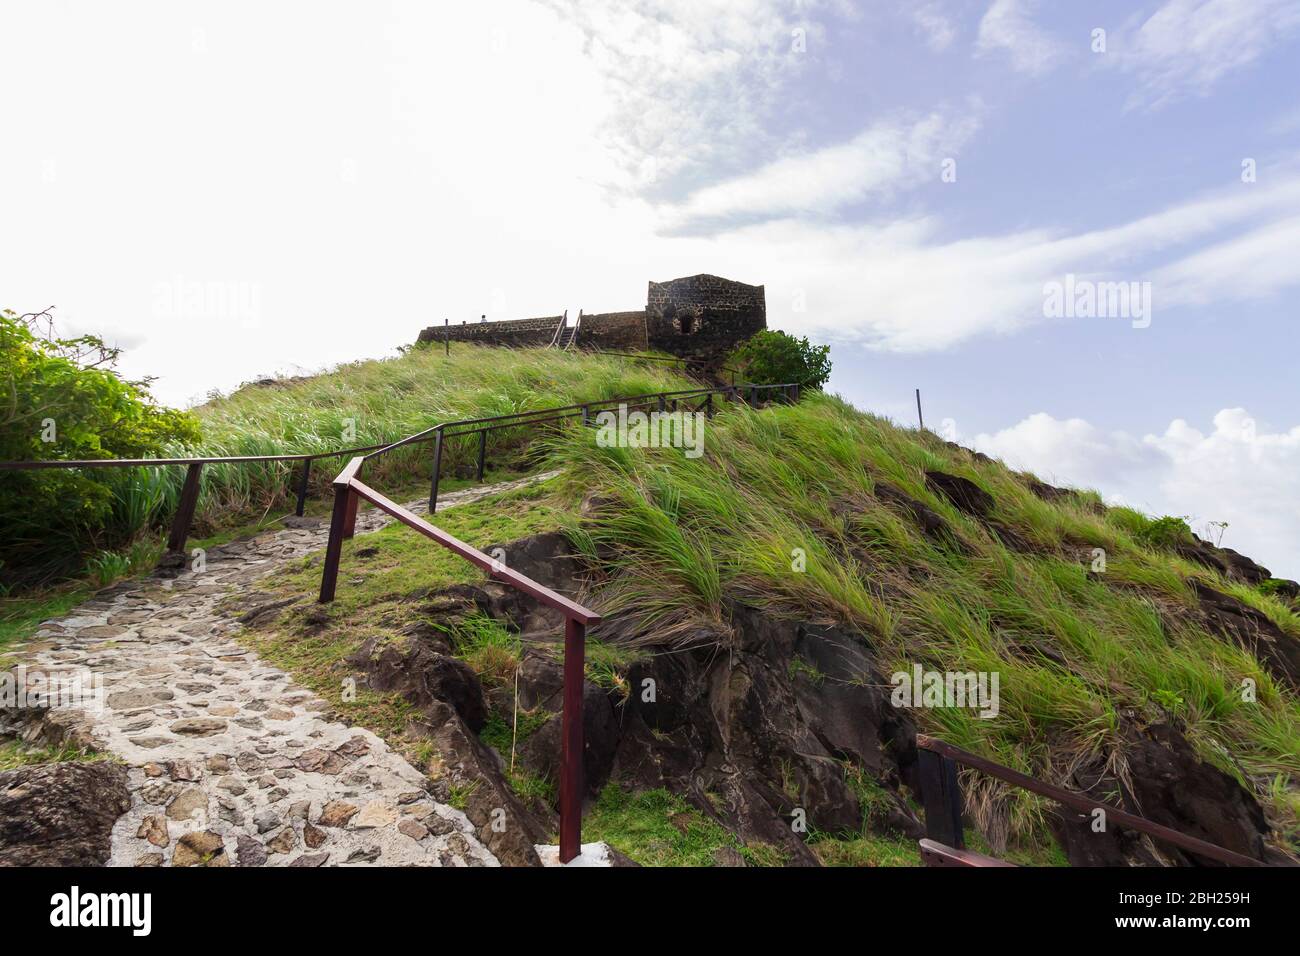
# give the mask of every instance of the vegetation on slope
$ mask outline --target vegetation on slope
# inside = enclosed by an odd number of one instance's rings
[[[621,639],[660,645],[724,623],[724,598],[734,596],[783,616],[856,630],[875,648],[887,671],[909,670],[915,662],[939,670],[999,672],[1001,712],[989,721],[966,709],[923,709],[914,714],[923,727],[956,744],[1041,778],[1064,780],[1072,767],[1097,759],[1122,763],[1122,712],[1153,719],[1173,713],[1202,757],[1232,774],[1256,794],[1282,832],[1294,832],[1297,808],[1293,782],[1300,771],[1300,710],[1295,697],[1248,651],[1208,632],[1198,622],[1190,580],[1198,578],[1264,612],[1291,638],[1300,638],[1300,617],[1276,595],[1229,581],[1150,542],[1150,520],[1128,509],[1105,509],[1092,492],[1044,500],[1031,492],[1027,478],[924,433],[904,430],[829,397],[815,395],[796,407],[726,411],[708,429],[704,456],[692,460],[671,449],[602,448],[577,431],[555,445],[572,495],[598,495],[602,504],[572,524],[572,538],[614,573],[597,597]],[[1041,799],[974,777],[978,822],[996,845],[1010,836],[1043,845],[1048,842]],[[965,476],[993,495],[995,523],[975,519],[926,484],[927,470]],[[883,481],[940,515],[952,535],[927,538],[915,522],[884,503]],[[1105,550],[1106,571],[1091,573],[1094,549]],[[1242,681],[1254,681],[1258,699],[1244,699]],[[804,570],[795,570],[797,553],[807,556]],[[1123,765],[1108,768],[1124,780]]]
[[[1101,759],[1121,781],[1126,773],[1120,741],[1125,720],[1176,718],[1202,758],[1227,771],[1257,795],[1278,831],[1294,840],[1297,812],[1294,782],[1300,770],[1300,710],[1295,696],[1248,651],[1203,628],[1190,582],[1197,579],[1260,610],[1292,637],[1300,637],[1295,608],[1269,586],[1249,587],[1179,556],[1164,521],[1104,506],[1094,492],[1035,495],[1033,479],[925,433],[900,428],[830,397],[810,394],[799,406],[727,407],[708,425],[702,458],[689,459],[678,450],[598,447],[589,430],[566,428],[529,453],[548,467],[565,466],[560,479],[441,515],[438,523],[481,548],[557,525],[604,570],[592,598],[608,620],[593,632],[589,679],[615,688],[640,646],[663,645],[724,625],[726,600],[734,598],[789,618],[839,627],[863,635],[887,673],[919,663],[930,669],[1000,673],[1000,713],[989,721],[966,709],[922,709],[912,712],[922,728],[1037,777],[1065,781],[1073,768]],[[395,526],[347,544],[338,602],[319,616],[280,622],[255,639],[261,651],[334,697],[346,655],[377,633],[400,633],[424,613],[411,596],[451,582],[480,578],[469,566]],[[665,794],[621,792],[609,785],[587,825],[647,863],[697,862],[735,844],[708,838],[707,821],[684,818]],[[1028,863],[1063,862],[1045,823],[1047,806],[1037,798],[972,775],[970,793],[979,832],[971,841]],[[813,851],[827,864],[915,863],[908,841],[879,835],[864,821],[862,834],[809,834]],[[508,680],[519,659],[518,637],[489,627],[493,634],[456,635],[451,643],[490,689]],[[926,471],[965,476],[989,493],[995,504],[990,520],[972,517],[927,483]],[[482,737],[505,754],[541,722],[537,715],[492,714]],[[930,536],[886,491],[902,491],[941,518],[946,531]],[[310,596],[318,581],[318,555],[274,587]],[[520,775],[511,780],[525,798],[551,799],[543,782]],[[396,711],[376,723],[396,732],[402,716]],[[1253,702],[1240,692],[1246,678],[1259,688]],[[1105,551],[1105,571],[1093,571],[1096,549]],[[640,390],[614,381],[609,393]]]
[[[582,356],[551,350],[514,350],[454,344],[448,357],[441,348],[413,348],[397,358],[349,363],[321,375],[246,386],[226,397],[216,396],[183,419],[191,423],[184,442],[77,449],[86,458],[139,454],[166,457],[297,454],[388,443],[445,421],[496,415],[628,395],[695,387],[695,383],[664,367],[622,358]],[[43,472],[56,483],[75,479],[77,491],[68,495],[86,503],[102,499],[111,505],[111,536],[96,531],[108,527],[99,518],[47,543],[54,550],[59,574],[76,574],[79,579],[39,593],[0,594],[0,644],[29,632],[32,624],[59,612],[84,595],[85,586],[99,587],[153,567],[161,553],[164,527],[178,499],[185,468]],[[295,463],[246,463],[205,466],[191,547],[206,547],[263,527],[292,512],[301,466]],[[421,443],[373,462],[366,475],[375,486],[415,499],[427,485],[432,446]],[[537,430],[509,429],[490,433],[487,448],[489,480],[533,469],[528,447]],[[473,437],[447,444],[443,458],[444,489],[455,488],[478,452]],[[345,461],[339,457],[315,463],[308,512],[322,513],[328,506],[328,484]],[[57,508],[31,509],[32,498],[18,488],[18,475],[0,472],[0,478],[28,513],[65,514]],[[56,458],[76,457],[66,445],[55,445]],[[91,425],[83,414],[60,422],[60,429],[71,429],[73,419]],[[31,457],[25,446],[2,457]]]

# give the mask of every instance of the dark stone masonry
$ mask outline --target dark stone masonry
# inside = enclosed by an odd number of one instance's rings
[[[650,349],[711,364],[720,363],[731,350],[758,331],[766,328],[765,288],[704,274],[660,282],[649,281],[645,308],[641,310],[581,315],[575,323],[563,315],[515,320],[428,327],[419,334],[418,342],[438,343],[444,340],[519,347],[543,347],[556,342],[562,345],[573,339],[573,347],[607,351],[638,351]]]

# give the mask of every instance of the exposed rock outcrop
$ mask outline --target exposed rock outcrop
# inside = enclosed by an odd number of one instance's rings
[[[1190,583],[1199,602],[1205,626],[1212,632],[1243,647],[1251,652],[1277,679],[1300,691],[1300,641],[1285,632],[1266,615],[1233,596],[1221,592],[1193,578]]]
[[[132,806],[125,767],[109,761],[75,761],[33,765],[0,773],[0,866],[102,866],[111,853],[111,834],[115,821]]]
[[[1264,843],[1270,829],[1255,798],[1228,774],[1200,759],[1181,731],[1171,723],[1138,724],[1130,713],[1126,720],[1122,755],[1129,771],[1121,781],[1095,766],[1078,768],[1070,787],[1096,796],[1118,791],[1121,808],[1181,832],[1262,861],[1270,859]],[[1092,866],[1157,865],[1223,865],[1181,850],[1161,841],[1152,841],[1118,825],[1108,824],[1104,830],[1094,830],[1092,818],[1060,807],[1054,814],[1053,828],[1072,865]]]

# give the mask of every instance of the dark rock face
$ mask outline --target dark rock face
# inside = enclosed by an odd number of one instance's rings
[[[1229,548],[1221,548],[1194,535],[1191,541],[1181,542],[1175,546],[1176,553],[1188,560],[1193,561],[1219,573],[1230,580],[1253,586],[1258,586],[1271,578],[1271,572],[1251,559]]]
[[[546,827],[524,807],[505,779],[499,757],[472,732],[449,705],[436,701],[427,709],[426,717],[413,728],[432,741],[442,756],[445,773],[452,783],[465,786],[466,797],[463,811],[476,828],[478,837],[505,866],[541,866],[533,846],[547,842]]]
[[[911,497],[897,487],[882,480],[876,480],[873,493],[882,501],[908,516],[922,531],[927,537],[940,542],[953,542],[958,540],[942,517],[923,503]]]
[[[981,519],[988,519],[991,515],[994,505],[993,497],[969,479],[936,471],[927,471],[925,474],[927,485],[933,490],[949,499],[961,511]]]
[[[1122,745],[1132,784],[1131,788],[1096,766],[1080,768],[1067,786],[1092,795],[1118,790],[1122,809],[1186,834],[1263,861],[1266,857],[1265,840],[1269,829],[1263,813],[1254,797],[1225,772],[1199,759],[1181,731],[1167,722],[1141,726],[1128,717]],[[1093,832],[1092,818],[1065,808],[1056,808],[1052,827],[1072,866],[1223,865],[1186,852],[1162,841],[1145,839],[1136,833],[1111,823],[1103,832]]]
[[[401,693],[404,698],[421,709],[427,708],[435,702],[447,702],[476,734],[487,722],[487,709],[481,684],[477,674],[461,660],[440,652],[415,636],[402,641],[388,643],[372,637],[348,662],[365,670],[370,688],[379,691]]]
[[[1125,746],[1133,786],[1132,801],[1146,818],[1223,847],[1260,860],[1264,860],[1264,841],[1268,828],[1263,812],[1253,797],[1225,772],[1199,759],[1182,733],[1169,724],[1154,724],[1146,727],[1132,729]],[[1200,865],[1219,865],[1209,861],[1183,854]]]
[[[1069,489],[1054,486],[1030,476],[1026,482],[1029,489],[1035,496],[1045,501],[1054,502],[1067,501],[1074,497],[1074,493]]]
[[[1193,578],[1190,583],[1199,601],[1205,625],[1211,632],[1236,643],[1253,653],[1272,674],[1295,689],[1300,690],[1300,642],[1283,631],[1266,615],[1236,598],[1214,589]]]
[[[560,771],[562,720],[562,675],[560,665],[548,659],[550,673],[543,674],[544,667],[537,664],[539,655],[530,655],[528,664],[521,673],[521,706],[526,680],[523,673],[528,672],[529,697],[538,701],[537,705],[555,714],[527,739],[520,753],[520,758],[526,768],[558,786]],[[620,729],[611,695],[590,682],[584,682],[583,705],[584,746],[583,751],[583,780],[585,792],[594,798],[609,779],[620,735]],[[555,688],[548,695],[545,688]]]
[[[111,831],[116,820],[131,807],[125,767],[108,761],[73,762],[33,765],[0,773],[0,866],[102,866],[110,856]]]
[[[844,761],[859,765],[893,791],[912,770],[915,730],[905,713],[893,709],[863,639],[846,633],[775,620],[751,608],[735,606],[731,621],[736,638],[728,647],[707,647],[679,653],[657,655],[629,670],[630,695],[624,704],[613,778],[635,789],[665,788],[680,795],[748,841],[770,843],[785,851],[790,863],[813,865],[817,862],[792,825],[803,812],[811,829],[830,831],[857,830],[862,825],[862,808],[847,782]],[[900,801],[895,819],[904,832],[919,833],[917,822]]]

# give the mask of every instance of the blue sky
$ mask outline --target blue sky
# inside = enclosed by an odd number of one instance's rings
[[[1289,577],[1300,577],[1300,418],[1292,318],[1300,275],[1300,0],[1151,0],[1144,2],[701,0],[638,2],[511,0],[455,8],[410,2],[232,3],[219,5],[135,4],[127,11],[85,1],[6,6],[0,15],[7,70],[0,112],[11,146],[0,155],[0,304],[25,311],[53,304],[66,329],[103,331],[128,349],[126,371],[158,376],[157,394],[177,404],[273,371],[297,372],[392,351],[433,321],[638,308],[648,281],[707,271],[767,286],[770,325],[833,343],[834,388],[862,407],[913,423],[912,388],[922,388],[928,425],[1017,465],[1152,511],[1230,523],[1223,540]],[[1045,317],[1044,286],[1070,273],[1088,282],[1151,283],[1152,319]]]

